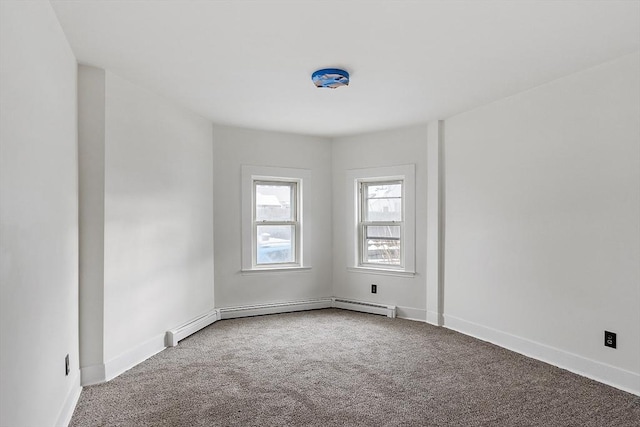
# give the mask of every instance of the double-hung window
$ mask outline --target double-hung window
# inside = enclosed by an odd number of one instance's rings
[[[242,165],[242,246],[241,271],[247,273],[309,270],[311,267],[305,262],[305,254],[309,249],[310,239],[304,239],[305,215],[308,217],[309,194],[314,194],[310,170],[304,169]]]
[[[299,246],[300,226],[298,202],[299,198],[298,181],[253,179],[253,186],[252,256],[256,267],[279,266],[299,266]]]
[[[346,228],[347,269],[352,272],[371,274],[388,274],[408,277],[415,275],[415,218],[416,214],[415,195],[415,164],[348,170],[346,174],[346,212],[353,225]]]
[[[404,267],[404,236],[403,180],[397,179],[386,181],[369,181],[363,180],[359,181],[359,192],[360,196],[359,211],[359,262],[361,266],[400,268]]]

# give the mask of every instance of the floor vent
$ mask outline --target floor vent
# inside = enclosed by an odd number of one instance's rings
[[[346,299],[332,298],[332,307],[350,310],[382,315],[392,318],[396,318],[396,307],[387,305],[351,300]]]
[[[220,310],[216,309],[189,321],[182,325],[174,329],[167,331],[166,336],[166,345],[170,347],[176,346],[179,341],[215,322],[216,321],[221,319]]]

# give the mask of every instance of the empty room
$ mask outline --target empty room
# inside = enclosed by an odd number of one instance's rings
[[[431,1],[289,0],[0,0],[0,427],[93,426],[640,426],[640,0],[435,0]]]

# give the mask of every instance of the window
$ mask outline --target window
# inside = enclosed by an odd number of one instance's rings
[[[241,271],[249,273],[253,272],[310,269],[304,263],[305,244],[304,235],[304,195],[310,191],[310,171],[306,169],[283,168],[243,165],[242,170],[242,262]]]
[[[403,267],[403,257],[404,253],[403,246],[404,219],[403,204],[403,180],[396,180],[392,181],[359,181],[360,201],[359,208],[359,259],[360,265]]]
[[[254,265],[261,266],[278,265],[282,266],[291,265],[299,265],[298,245],[299,228],[298,205],[298,181],[268,181],[253,179],[253,221],[252,246]]]
[[[356,169],[347,171],[347,213],[352,220],[353,226],[346,229],[348,250],[352,255],[347,265],[348,270],[355,272],[409,276],[415,275],[415,165],[406,165],[365,169]]]

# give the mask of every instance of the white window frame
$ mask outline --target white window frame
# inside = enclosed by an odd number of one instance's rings
[[[305,193],[308,193],[310,185],[310,170],[303,169],[242,165],[242,262],[241,271],[246,272],[262,272],[275,271],[306,270],[311,268],[304,264],[305,245],[304,234]],[[292,207],[295,211],[292,221],[256,221],[256,187],[257,183],[295,183],[295,201],[292,201]],[[257,248],[258,244],[257,227],[264,224],[273,225],[293,225],[295,230],[294,247],[294,262],[288,263],[257,264]]]
[[[347,229],[347,249],[350,256],[348,271],[378,274],[389,274],[403,276],[415,276],[415,164],[405,165],[347,170],[347,202],[348,210],[347,214],[350,219],[350,225]],[[363,233],[363,225],[361,218],[363,208],[362,205],[364,198],[361,192],[362,183],[377,182],[391,182],[394,181],[402,181],[402,206],[403,220],[401,228],[401,265],[390,265],[366,263],[362,262],[363,247],[365,240]]]

